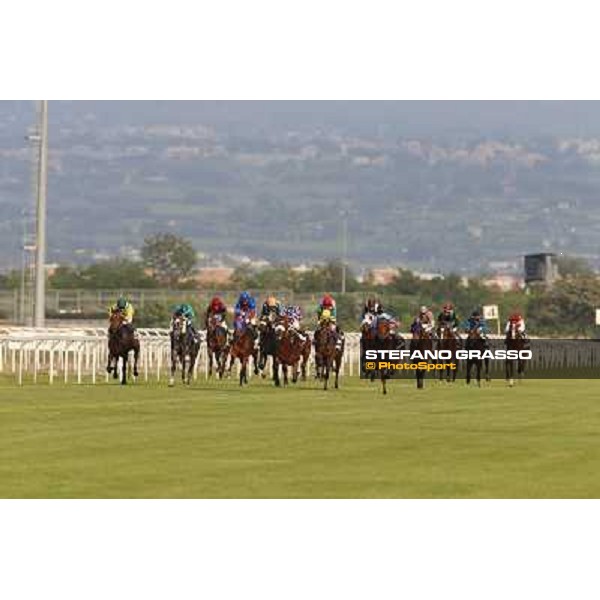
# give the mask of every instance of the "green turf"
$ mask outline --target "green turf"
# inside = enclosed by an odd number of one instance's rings
[[[355,379],[344,379],[342,390],[322,392],[311,382],[281,391],[255,379],[242,391],[233,381],[194,384],[190,389],[140,384],[123,388],[117,385],[26,385],[20,388],[4,381],[0,386],[0,497],[99,498],[251,498],[385,498],[600,497],[600,381],[529,380],[510,390],[499,380],[482,389],[467,388],[462,380],[453,386],[437,384],[419,392],[405,382],[391,382],[388,397],[381,396],[377,385]]]

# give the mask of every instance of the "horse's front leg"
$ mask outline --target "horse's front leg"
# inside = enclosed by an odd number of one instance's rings
[[[133,371],[133,375],[136,379],[139,376],[138,365],[140,351],[140,347],[138,345],[134,350],[134,360]]]
[[[122,368],[121,381],[121,385],[126,385],[127,383],[127,379],[128,357],[128,353],[125,353],[122,357]]]
[[[335,388],[338,389],[339,387],[339,374],[341,366],[341,358],[340,361],[336,361],[335,366]],[[385,389],[385,382],[384,384],[384,391]],[[388,393],[385,390],[384,393]]]
[[[171,367],[170,376],[168,384],[170,387],[174,386],[174,378],[176,370],[178,357],[176,352],[172,347],[171,356]]]
[[[112,369],[113,377],[114,380],[118,379],[118,365],[119,357],[120,356],[116,355],[113,357],[114,365]]]

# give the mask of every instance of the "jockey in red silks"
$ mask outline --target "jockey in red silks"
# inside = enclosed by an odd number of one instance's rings
[[[205,328],[208,329],[209,322],[212,317],[217,317],[219,322],[223,327],[227,328],[226,322],[227,308],[223,301],[222,301],[220,297],[214,296],[210,302],[207,308],[205,318]]]

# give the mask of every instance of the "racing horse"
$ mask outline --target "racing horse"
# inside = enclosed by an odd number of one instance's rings
[[[360,326],[361,336],[360,342],[361,348],[361,355],[364,356],[366,351],[369,350],[375,349],[376,331],[374,326],[376,322],[376,316],[371,313],[366,313]],[[368,372],[364,371],[364,374],[369,376],[370,381],[373,382],[377,373],[374,369]]]
[[[485,378],[488,383],[491,379],[489,373],[490,358],[474,358],[468,357],[466,361],[466,383],[470,385],[471,379],[471,372],[475,367],[476,380],[479,387],[481,386],[481,376],[482,366],[485,366]],[[468,330],[464,349],[468,351],[473,350],[483,352],[488,349],[488,344],[486,339],[481,336],[481,330],[479,325]]]
[[[420,352],[423,356],[425,351],[432,351],[433,347],[433,330],[424,328],[422,324],[418,321],[415,321],[411,327],[411,333],[412,335],[409,348],[411,355],[415,352]],[[415,372],[417,387],[419,389],[424,389],[424,379],[426,374],[425,370],[417,368]],[[416,359],[412,362],[424,362],[419,359]]]
[[[344,351],[345,341],[338,347],[339,336],[334,324],[328,314],[329,311],[324,310],[321,319],[320,323],[314,335],[316,378],[324,382],[324,390],[328,390],[328,385],[330,373],[333,369],[335,376],[335,388],[339,388],[339,373],[341,366]]]
[[[395,333],[396,324],[391,318],[381,315],[377,317],[374,337],[369,343],[371,349],[380,350],[400,350],[405,348],[404,339]],[[387,387],[386,382],[390,377],[390,373],[389,369],[377,369],[382,385],[382,391],[384,395],[387,394]]]
[[[118,379],[118,361],[120,357],[122,361],[121,384],[123,385],[127,384],[127,370],[129,353],[133,351],[134,360],[133,369],[133,374],[134,378],[138,376],[138,362],[140,350],[140,343],[135,334],[133,328],[130,324],[126,323],[123,314],[117,310],[113,310],[110,315],[109,321],[108,356],[108,360],[106,369],[108,373],[113,373],[113,379]]]
[[[437,331],[438,338],[437,347],[438,351],[450,351],[451,354],[450,361],[456,363],[456,352],[461,346],[461,340],[454,331],[450,323],[446,322],[441,322]],[[441,382],[445,377],[447,383],[454,383],[456,379],[458,369],[452,369],[447,366],[445,368],[439,370],[439,378]],[[444,363],[448,364],[445,358]]]
[[[207,322],[207,331],[206,338],[208,366],[208,377],[212,377],[213,365],[215,362],[217,375],[222,378],[225,370],[229,347],[228,338],[228,331],[220,315],[212,315]]]
[[[511,323],[505,338],[505,345],[507,350],[513,350],[520,351],[529,348],[528,341],[518,330],[516,324]],[[525,369],[525,362],[522,358],[512,359],[507,358],[505,361],[505,378],[510,387],[514,386],[515,370],[515,361],[517,364],[517,376],[518,380],[523,380]]]
[[[259,350],[258,369],[260,370],[262,378],[266,377],[265,370],[269,356],[272,358],[272,374],[274,382],[276,378],[277,362],[276,352],[277,342],[277,335],[275,330],[276,324],[279,318],[274,313],[269,313],[269,315],[260,319],[258,326],[259,332]]]
[[[290,326],[288,317],[284,316],[277,323],[274,328],[276,338],[276,342],[274,360],[274,379],[275,385],[279,387],[281,383],[279,375],[279,366],[283,374],[284,386],[288,386],[288,366],[292,371],[292,382],[296,384],[299,376],[299,365],[304,353],[307,341],[310,345],[310,340],[302,340],[299,334]]]
[[[229,351],[230,360],[227,374],[231,375],[231,371],[236,358],[240,361],[240,367],[239,380],[240,386],[248,383],[247,370],[250,357],[254,358],[254,375],[259,374],[257,357],[258,352],[255,348],[255,337],[252,330],[252,324],[248,318],[244,315],[238,315],[234,321],[234,330],[233,339]]]
[[[169,386],[174,386],[174,378],[178,362],[181,364],[182,382],[190,386],[193,371],[200,349],[200,339],[195,335],[186,318],[182,315],[178,315],[172,319],[170,334],[171,348],[171,372],[169,380]]]

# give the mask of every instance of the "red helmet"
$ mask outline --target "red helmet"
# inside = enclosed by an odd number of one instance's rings
[[[443,310],[446,311],[450,311],[454,309],[454,307],[452,303],[447,303],[443,305]]]
[[[327,294],[323,297],[322,302],[322,306],[325,307],[329,307],[329,308],[333,307],[334,302],[332,297],[328,294]]]
[[[221,306],[222,302],[220,298],[215,296],[215,297],[212,298],[210,305],[212,309],[215,309]]]
[[[509,318],[509,321],[513,322],[517,322],[522,320],[522,317],[520,313],[512,313]]]

